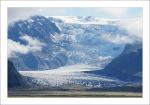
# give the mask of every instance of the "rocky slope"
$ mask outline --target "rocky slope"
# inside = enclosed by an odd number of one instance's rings
[[[134,82],[139,81],[137,82],[142,82],[142,45],[140,44],[136,44],[138,45],[126,45],[126,46],[123,52],[117,57],[112,60],[113,61],[109,63],[103,70],[99,70],[90,72],[91,73],[104,75],[120,79],[121,80]]]
[[[8,61],[8,88],[12,88],[21,87],[29,86],[28,85],[24,77],[20,74],[18,72],[11,61]]]

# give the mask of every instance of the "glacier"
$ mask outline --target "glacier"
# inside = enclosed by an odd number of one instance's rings
[[[106,19],[102,19],[89,16],[88,17],[72,16],[33,16],[28,19],[19,21],[9,25],[8,28],[8,39],[20,44],[22,46],[31,46],[31,42],[24,40],[24,37],[36,40],[36,42],[41,42],[40,50],[36,51],[29,51],[26,54],[20,53],[15,54],[16,56],[8,58],[14,65],[16,69],[25,79],[32,87],[36,88],[48,88],[77,89],[87,89],[100,88],[119,87],[123,86],[128,85],[132,82],[133,78],[129,79],[132,81],[124,81],[127,76],[121,71],[119,71],[122,66],[120,66],[120,61],[123,66],[128,67],[124,63],[124,59],[130,60],[129,56],[133,57],[133,61],[138,59],[135,55],[141,58],[142,49],[137,54],[132,51],[136,46],[134,44],[132,48],[126,48],[126,42],[123,42],[124,38],[126,40],[128,35],[130,34],[127,30],[117,25],[122,20]],[[115,70],[110,69],[105,71],[106,76],[105,74],[100,72],[112,64],[118,65],[118,67],[111,66],[108,68],[115,68]],[[137,75],[141,73],[138,66],[138,69],[134,69],[135,74],[129,76]],[[131,69],[127,68],[123,71],[128,71],[132,72],[132,67],[135,68],[136,65],[133,65],[129,68]],[[122,43],[118,42],[114,39],[117,35],[117,39],[122,38]],[[115,59],[120,58],[121,55],[122,59],[114,64]],[[124,52],[130,52],[125,57],[124,56]],[[134,39],[138,39],[134,42],[139,42],[139,39],[134,37]],[[120,79],[120,75],[124,79],[122,80]],[[130,43],[130,45],[132,41],[132,36]],[[137,79],[141,81],[141,78]],[[30,49],[34,47],[32,46]],[[139,72],[135,71],[139,70]],[[119,75],[117,79],[117,75]],[[131,83],[132,85],[135,83]]]
[[[55,88],[72,89],[77,89],[70,86],[81,86],[83,87],[79,89],[82,89],[84,86],[84,89],[99,88],[114,87],[118,86],[122,86],[126,83],[117,79],[104,76],[97,75],[93,74],[84,73],[84,71],[91,71],[99,69],[100,68],[93,67],[89,65],[81,64],[75,64],[77,65],[73,65],[61,67],[57,69],[48,70],[36,71],[19,71],[19,73],[26,77],[27,81],[31,83],[36,88],[42,87],[43,88]],[[70,85],[69,87],[65,87],[65,85]],[[31,78],[28,78],[29,77]]]

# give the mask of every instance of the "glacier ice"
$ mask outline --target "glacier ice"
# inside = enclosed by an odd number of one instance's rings
[[[93,74],[84,73],[84,71],[89,71],[97,69],[99,69],[88,65],[82,64],[76,64],[78,65],[73,65],[69,66],[61,67],[57,69],[50,70],[38,71],[18,71],[24,76],[29,77],[31,78],[27,78],[27,81],[35,85],[34,86],[34,87],[39,86],[52,88],[53,87],[62,87],[66,85],[74,85],[79,86],[77,85],[83,86],[87,88],[94,88],[111,87],[122,85],[125,83],[123,82],[113,78],[108,77],[100,76]],[[65,87],[68,88],[70,87]]]

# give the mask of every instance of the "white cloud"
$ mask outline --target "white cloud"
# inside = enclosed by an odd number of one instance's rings
[[[117,44],[127,44],[135,42],[134,41],[132,37],[131,39],[128,35],[124,36],[126,35],[114,35],[108,34],[106,35],[107,34],[101,36],[101,37],[103,40]]]
[[[19,20],[23,20],[27,19],[32,16],[37,15],[41,15],[46,16],[46,15],[50,16],[54,16],[59,14],[60,15],[64,14],[67,10],[66,8],[56,8],[58,7],[54,8],[56,7],[52,8],[29,8],[31,7],[27,8],[25,7],[19,8],[21,7],[17,8],[11,7],[13,8],[8,8],[8,24],[10,24],[14,22]]]
[[[33,38],[27,35],[25,35],[19,38],[25,41],[27,41],[28,45],[30,46],[30,50],[35,51],[39,51],[43,48],[41,47],[45,45],[45,44],[40,42],[40,41],[35,38]]]
[[[22,45],[18,42],[14,41],[10,39],[8,39],[8,57],[11,57],[16,56],[17,53],[25,54],[29,52],[29,46]]]
[[[131,19],[121,21],[118,23],[118,27],[119,26],[127,30],[129,34],[129,35],[133,36],[137,36],[135,37],[142,39],[143,35],[143,21],[142,17],[137,18]]]
[[[127,14],[128,10],[128,8],[120,8],[114,7],[108,8],[109,7],[105,8],[101,8],[97,11],[99,11],[112,16],[115,17],[121,17],[123,15]]]
[[[133,19],[129,19],[121,20],[115,24],[120,28],[124,29],[129,33],[126,35],[119,35],[121,34],[115,35],[108,34],[106,35],[102,35],[101,37],[103,40],[111,42],[117,44],[129,44],[137,42],[142,42],[143,32],[143,22],[142,24],[143,19],[141,18],[135,18]]]
[[[43,46],[45,46],[45,44],[36,39],[26,35],[25,35],[21,37],[20,38],[20,39],[25,41],[29,44],[25,45],[19,43],[21,42],[17,42],[10,39],[8,39],[8,57],[14,57],[18,54],[26,54],[30,52],[32,52],[41,51]]]

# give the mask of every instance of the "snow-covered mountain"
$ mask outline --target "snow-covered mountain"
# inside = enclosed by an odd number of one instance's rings
[[[132,37],[128,38],[127,36],[130,36],[128,31],[117,24],[120,20],[102,19],[89,16],[88,17],[70,16],[34,16],[26,20],[19,21],[15,23],[9,25],[8,30],[8,49],[9,59],[22,76],[26,77],[26,81],[33,85],[34,89],[36,87],[49,88],[56,87],[65,89],[72,88],[76,89],[80,87],[89,89],[96,88],[101,88],[123,86],[130,83],[127,81],[125,82],[121,80],[127,80],[126,75],[127,74],[131,73],[130,78],[131,82],[133,82],[131,76],[139,76],[142,72],[142,63],[141,57],[142,52],[140,44],[133,44]],[[139,39],[134,42],[138,43]],[[131,61],[130,58],[134,58]],[[129,45],[125,44],[129,43]],[[130,64],[127,63],[130,62]],[[138,64],[138,66],[135,65]]]
[[[124,48],[124,44],[115,44],[111,42],[106,41],[101,38],[105,36],[106,35],[111,34],[111,36],[120,35],[128,35],[128,32],[124,29],[121,28],[114,24],[116,20],[112,20],[102,19],[91,17],[75,17],[77,16],[69,17],[62,17],[56,16],[50,17],[38,16],[34,16],[26,20],[20,21],[19,21],[13,24],[9,25],[8,30],[8,38],[24,46],[29,47],[29,49],[34,49],[30,52],[25,54],[17,53],[14,57],[10,57],[10,59],[14,64],[18,70],[37,70],[52,69],[66,65],[71,65],[79,63],[90,64],[101,67],[102,68],[107,64],[115,57],[119,55],[123,50]],[[38,49],[36,45],[37,41],[43,43],[38,45],[43,45],[41,50],[39,51],[32,51]],[[33,39],[35,43],[31,43]],[[35,45],[36,47],[33,46]]]

